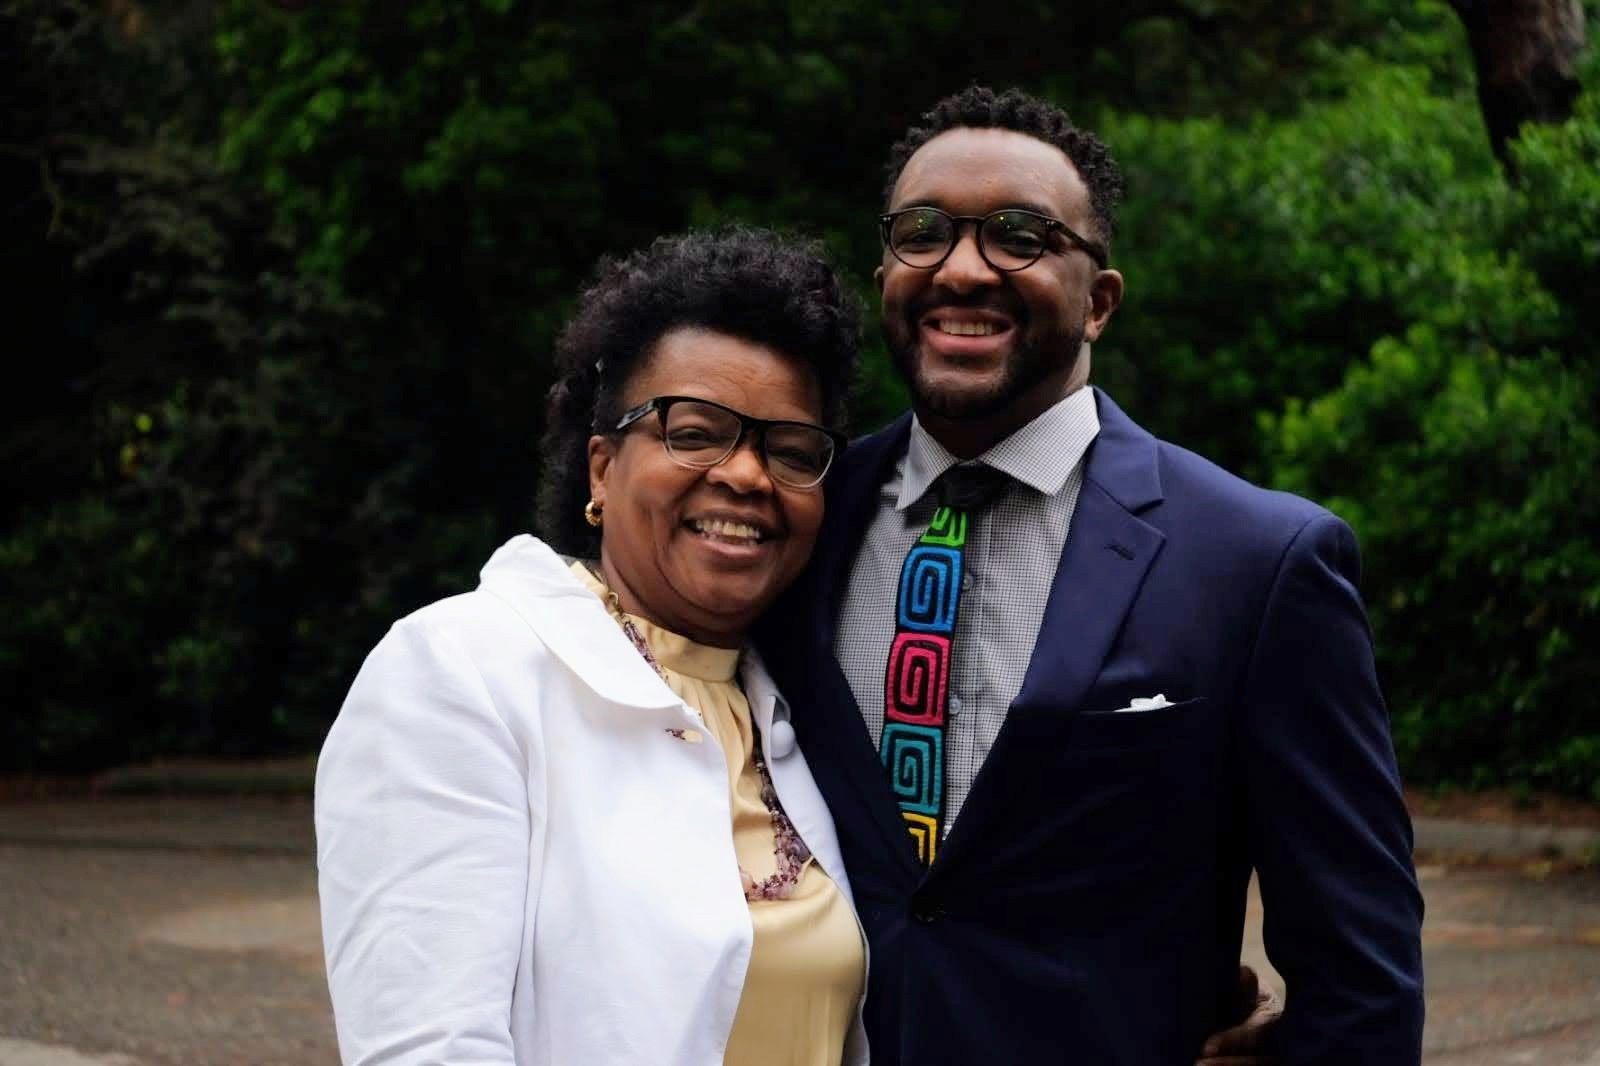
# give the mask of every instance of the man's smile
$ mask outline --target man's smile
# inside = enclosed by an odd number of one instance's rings
[[[962,360],[994,358],[1000,355],[1009,347],[1016,325],[1010,315],[983,308],[938,307],[920,316],[919,329],[925,349],[936,356]]]
[[[938,319],[934,319],[931,324],[937,331],[959,336],[989,336],[1001,332],[1001,327],[991,322],[966,322]]]

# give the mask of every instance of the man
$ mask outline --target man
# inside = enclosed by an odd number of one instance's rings
[[[793,705],[793,725],[833,812],[871,953],[867,1026],[875,1064],[997,1063],[1190,1064],[1233,1014],[1248,876],[1259,872],[1268,951],[1287,984],[1287,1008],[1274,1036],[1281,1063],[1402,1066],[1420,1061],[1422,903],[1410,857],[1411,840],[1357,585],[1357,546],[1343,522],[1306,500],[1258,489],[1141,429],[1088,382],[1090,351],[1122,301],[1124,278],[1106,265],[1121,177],[1104,144],[1050,105],[1020,93],[973,88],[939,103],[892,151],[878,280],[886,341],[914,397],[914,412],[855,444],[829,482],[828,516],[811,571],[773,618],[763,649]]]

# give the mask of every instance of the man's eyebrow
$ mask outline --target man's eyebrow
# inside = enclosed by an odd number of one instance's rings
[[[1038,203],[1027,200],[1017,200],[995,208],[984,215],[1009,210],[1023,210],[1054,219],[1058,218],[1055,212]],[[920,208],[934,208],[951,213],[943,204],[935,200],[925,198],[908,201],[890,210],[899,211]]]
[[[1054,219],[1060,218],[1057,212],[1037,203],[1030,201],[1019,201],[996,210],[1023,210]]]

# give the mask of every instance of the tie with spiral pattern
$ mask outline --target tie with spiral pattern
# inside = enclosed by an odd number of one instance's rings
[[[913,545],[903,562],[897,593],[896,630],[887,661],[885,691],[885,719],[879,754],[889,775],[891,787],[922,865],[932,866],[945,828],[945,741],[948,717],[950,672],[969,528],[976,511],[1004,490],[1008,476],[987,466],[953,466],[934,483],[939,503],[926,532]]]

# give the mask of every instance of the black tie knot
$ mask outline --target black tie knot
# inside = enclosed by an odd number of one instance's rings
[[[966,511],[970,511],[984,506],[1004,491],[1009,479],[1005,473],[980,463],[953,466],[936,480],[935,487],[939,504]]]

